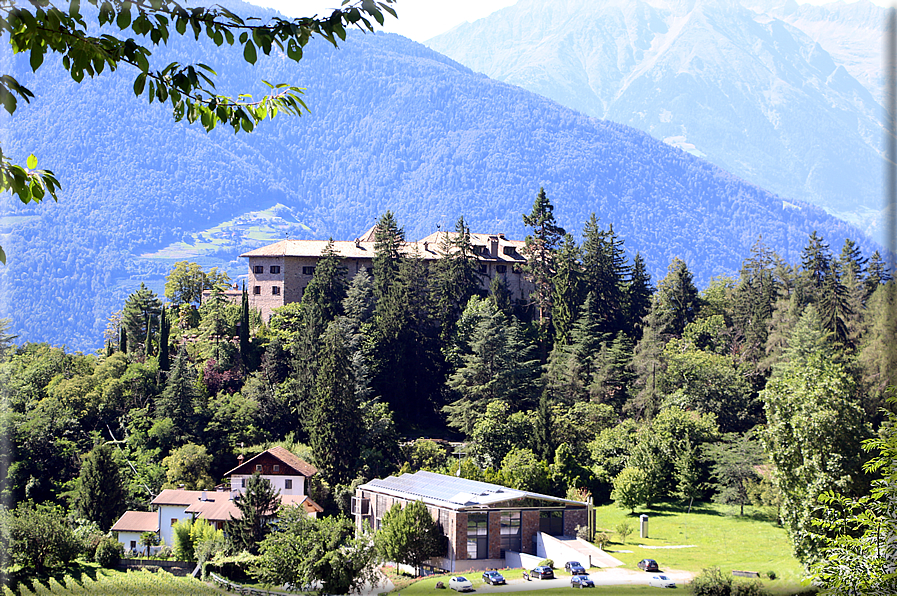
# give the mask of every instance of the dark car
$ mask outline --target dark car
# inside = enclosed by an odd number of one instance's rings
[[[643,559],[637,564],[638,568],[643,570],[647,572],[655,572],[659,570],[658,564],[655,560],[651,559]]]
[[[546,566],[538,566],[530,572],[531,577],[535,578],[544,579],[553,579],[554,575],[553,571],[550,567]]]
[[[499,572],[492,570],[483,573],[482,577],[483,581],[487,584],[493,585],[497,585],[506,584],[506,580]]]
[[[586,570],[579,562],[573,561],[568,561],[565,565],[565,570],[569,573],[573,575],[583,575],[588,574]]]
[[[588,575],[573,575],[571,578],[571,588],[577,588],[595,587],[594,581],[590,579]]]

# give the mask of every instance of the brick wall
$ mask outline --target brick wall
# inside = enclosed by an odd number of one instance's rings
[[[566,509],[564,515],[564,535],[569,536],[576,536],[576,526],[588,526],[588,511],[585,507],[581,509]]]
[[[525,553],[535,555],[536,553],[534,541],[534,536],[539,533],[540,517],[540,512],[537,510],[524,510],[521,514],[521,550]]]
[[[453,539],[453,543],[456,556],[456,560],[463,560],[467,559],[467,513],[463,512],[458,512],[453,515],[455,520],[454,525],[455,531]]]
[[[488,514],[488,558],[493,559],[501,557],[501,515],[500,511],[490,511]]]

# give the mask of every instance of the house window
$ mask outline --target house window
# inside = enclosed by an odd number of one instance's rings
[[[132,540],[131,542],[130,540],[130,550],[134,551],[135,549],[136,551],[136,540]]]
[[[502,248],[505,255],[512,256],[515,254],[516,250],[514,246],[506,246]]]
[[[501,548],[503,557],[505,551],[517,552],[521,552],[521,513],[518,511],[503,511],[501,514],[500,528],[501,536]]]
[[[292,485],[292,479],[286,479],[285,482],[285,490],[292,490],[293,486]]]
[[[467,559],[483,559],[488,558],[488,518],[487,514],[474,514],[468,514],[467,543]]]
[[[177,522],[178,521],[177,518],[171,518],[170,521],[170,525],[173,527]]]
[[[480,265],[480,273],[483,274],[487,274],[488,272],[488,265],[484,264]]]
[[[259,285],[253,287],[253,294],[256,295],[260,295],[261,293],[261,286],[257,286]]]
[[[367,267],[366,270],[366,272],[368,275],[372,275],[373,271],[373,268],[371,267]]]
[[[257,472],[261,472],[263,468],[261,464],[256,464],[256,466],[255,468]]]
[[[246,486],[246,479],[244,478],[242,479],[241,480],[241,488],[245,488]]]
[[[264,272],[264,266],[259,265],[255,265],[257,266],[254,266],[254,273],[257,274],[263,274]]]
[[[280,266],[270,266],[270,270],[269,270],[271,274],[279,274],[280,272]]]
[[[497,273],[502,274],[506,273],[507,267],[506,265],[497,265],[496,268]]]
[[[315,268],[314,266],[304,266],[302,269],[302,274],[305,275],[310,276],[314,274]]]
[[[272,467],[274,472],[279,472],[279,465],[274,463]]]
[[[272,295],[280,295],[280,287],[278,286],[272,286]]]

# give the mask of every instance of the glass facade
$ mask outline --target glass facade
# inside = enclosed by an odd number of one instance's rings
[[[467,559],[483,559],[488,558],[488,515],[484,513],[472,513],[468,515],[467,540]]]
[[[500,527],[501,535],[501,553],[503,557],[506,551],[521,552],[521,515],[520,511],[503,511],[501,514],[501,523]]]

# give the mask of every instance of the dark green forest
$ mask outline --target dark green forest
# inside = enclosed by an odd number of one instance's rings
[[[625,238],[629,251],[641,253],[647,271],[659,280],[674,256],[686,260],[697,284],[704,286],[716,275],[736,275],[742,260],[758,237],[789,262],[797,262],[806,237],[815,229],[835,247],[852,237],[867,255],[877,247],[846,224],[812,206],[775,195],[626,126],[587,117],[521,89],[490,80],[417,43],[395,35],[350,34],[338,50],[323,42],[311,42],[298,65],[275,52],[247,65],[239,48],[219,48],[202,35],[198,42],[176,38],[153,50],[160,62],[207,63],[221,74],[216,80],[220,93],[259,93],[262,79],[302,86],[311,113],[264,123],[250,135],[236,135],[225,127],[206,134],[201,127],[172,122],[168,108],[133,97],[133,72],[105,73],[76,84],[50,54],[42,68],[33,75],[26,56],[3,55],[4,68],[36,94],[11,117],[0,113],[4,154],[21,163],[33,152],[41,167],[53,170],[62,184],[59,201],[24,206],[14,197],[0,197],[0,234],[9,264],[0,270],[0,317],[12,318],[12,332],[27,341],[45,341],[87,351],[95,349],[109,317],[142,282],[160,294],[167,273],[180,259],[225,269],[233,279],[247,270],[238,255],[272,240],[259,238],[259,229],[210,233],[219,224],[283,204],[290,228],[265,230],[275,237],[352,239],[370,227],[382,212],[390,209],[403,221],[410,240],[452,226],[462,213],[474,231],[521,238],[527,233],[520,218],[534,189],[544,186],[557,206],[559,222],[578,236],[593,211]],[[239,3],[240,14],[268,13]],[[173,256],[157,256],[165,248]]]
[[[853,497],[867,493],[874,475],[863,473],[861,441],[876,435],[883,420],[887,386],[894,384],[894,283],[879,254],[865,254],[851,239],[836,247],[816,231],[804,238],[798,260],[786,261],[759,238],[744,256],[737,276],[714,278],[699,289],[689,262],[675,257],[661,278],[651,277],[645,260],[611,224],[591,215],[574,236],[558,222],[549,194],[541,191],[524,218],[528,275],[536,287],[530,299],[513,301],[500,280],[483,293],[465,222],[459,219],[445,258],[429,265],[399,250],[407,235],[395,213],[387,212],[378,219],[374,270],[349,279],[339,257],[325,252],[301,301],[278,309],[267,326],[247,303],[231,304],[220,294],[228,276],[184,263],[168,272],[164,298],[142,286],[117,307],[96,354],[82,354],[44,343],[17,343],[7,329],[2,335],[2,494],[6,502],[57,503],[85,517],[85,455],[112,438],[124,492],[108,508],[144,509],[162,487],[213,488],[241,454],[252,455],[275,443],[289,448],[321,470],[310,494],[331,513],[348,511],[348,498],[360,481],[424,468],[554,495],[616,503],[632,511],[651,503],[712,500],[760,507],[788,528],[797,556],[806,563],[817,557],[821,541],[810,523],[818,496],[831,489]],[[464,443],[455,451],[426,437]],[[212,296],[199,305],[198,294],[209,288]]]

